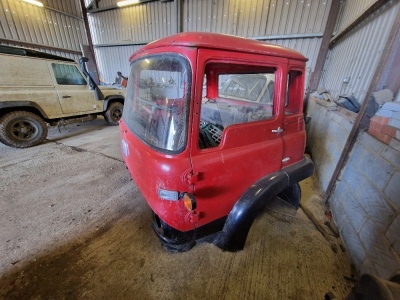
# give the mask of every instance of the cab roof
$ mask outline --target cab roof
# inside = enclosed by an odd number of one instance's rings
[[[148,50],[161,47],[174,46],[193,47],[213,49],[243,52],[267,55],[271,56],[282,57],[304,61],[309,60],[299,52],[288,48],[268,43],[230,35],[214,33],[194,32],[186,32],[162,38],[148,44],[132,55],[130,59],[131,60],[137,55]]]

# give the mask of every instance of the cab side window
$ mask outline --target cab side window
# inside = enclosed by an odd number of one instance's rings
[[[219,97],[222,97],[234,100],[238,100],[255,102],[260,103],[268,103],[272,104],[274,88],[274,74],[269,73],[259,74],[229,74],[219,75]]]
[[[271,67],[257,68],[252,69],[248,67],[244,70],[240,66],[217,64],[207,66],[205,73],[205,78],[203,84],[203,94],[200,119],[200,125],[199,148],[203,149],[215,147],[220,144],[223,131],[226,127],[236,124],[241,124],[271,119],[274,117],[274,98],[275,76],[275,69]]]
[[[301,108],[302,103],[303,91],[303,72],[295,70],[291,70],[288,74],[287,91],[286,96],[285,111],[285,115],[290,115],[298,113],[302,111],[302,106]]]
[[[57,84],[62,85],[86,85],[87,83],[85,79],[81,74],[76,66],[56,63],[52,63],[52,67],[56,80]]]

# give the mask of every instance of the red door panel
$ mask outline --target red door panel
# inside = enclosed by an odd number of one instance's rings
[[[282,65],[286,62],[281,58],[270,58],[264,56],[235,53],[225,52],[218,51],[214,54],[212,50],[199,49],[198,66],[215,64],[223,69],[225,65],[247,62],[256,61],[258,66],[264,62],[267,69],[275,69],[274,109],[273,118],[259,121],[231,125],[225,128],[222,135],[221,143],[216,147],[201,150],[195,136],[199,136],[199,125],[201,117],[201,109],[203,86],[201,82],[196,85],[194,101],[194,111],[191,148],[191,160],[193,171],[198,179],[194,185],[194,192],[197,202],[197,209],[200,214],[199,226],[228,214],[238,199],[254,182],[270,173],[281,169],[283,153],[283,143],[281,130],[283,126],[284,92],[285,86],[279,84],[281,76],[285,71]],[[205,69],[198,68],[196,78],[204,78]],[[262,68],[254,70],[262,74]],[[216,92],[207,93],[216,96]],[[246,69],[240,72],[246,73]]]

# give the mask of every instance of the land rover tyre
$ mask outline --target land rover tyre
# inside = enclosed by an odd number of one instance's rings
[[[118,102],[114,102],[110,104],[104,114],[104,117],[106,121],[109,125],[118,125],[120,120],[122,116],[123,108],[124,105],[122,103]]]
[[[301,189],[299,183],[295,183],[287,188],[276,196],[280,197],[279,198],[287,202],[293,206],[296,210],[299,208],[301,197]]]
[[[35,114],[30,112],[24,111],[16,111],[5,114],[0,120],[0,141],[5,144],[12,147],[19,148],[26,148],[34,146],[42,143],[45,139],[47,135],[48,131],[47,125],[42,118]]]

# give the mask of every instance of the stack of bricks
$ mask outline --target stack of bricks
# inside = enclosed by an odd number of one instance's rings
[[[384,143],[389,145],[398,150],[400,143],[400,102],[387,102],[382,106],[371,120],[369,128],[368,133]]]

